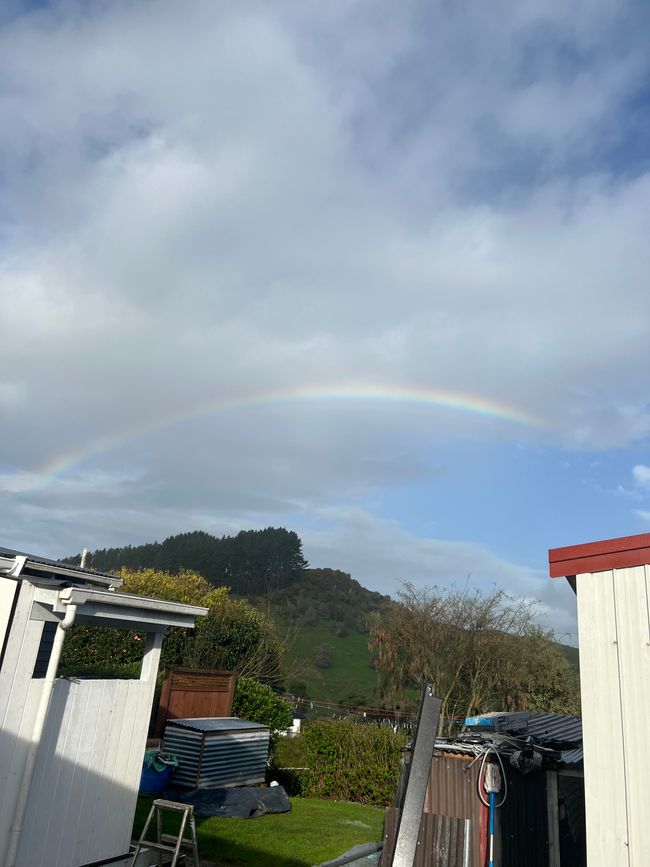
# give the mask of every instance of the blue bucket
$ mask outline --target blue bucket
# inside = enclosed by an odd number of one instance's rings
[[[157,794],[161,793],[168,787],[171,775],[177,763],[175,757],[157,753],[154,751],[147,751],[144,758],[139,789],[140,794]]]

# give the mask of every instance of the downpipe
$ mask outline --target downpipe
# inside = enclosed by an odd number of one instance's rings
[[[28,749],[7,849],[2,867],[15,867],[20,839],[21,837],[30,788],[34,772],[37,754],[46,720],[52,693],[62,651],[66,630],[74,624],[78,606],[68,603],[64,618],[59,624],[53,640],[52,649],[34,722],[31,738]]]

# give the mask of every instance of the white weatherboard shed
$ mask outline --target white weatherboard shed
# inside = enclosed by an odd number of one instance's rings
[[[193,627],[197,616],[208,612],[203,608],[119,593],[119,578],[0,548],[0,867],[78,867],[108,863],[122,865],[129,851],[130,837],[154,693],[163,635],[168,626]],[[139,680],[59,679],[55,678],[66,631],[73,624],[133,629],[146,636]]]
[[[549,550],[550,573],[552,577],[566,576],[577,595],[582,710],[588,867],[648,867],[650,863],[650,752],[647,747],[650,724],[650,533]]]

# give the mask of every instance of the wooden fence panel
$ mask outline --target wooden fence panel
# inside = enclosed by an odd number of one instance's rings
[[[232,672],[208,671],[201,671],[177,667],[168,670],[163,684],[159,708],[153,735],[159,739],[163,736],[166,723],[169,719],[184,719],[206,717],[227,717],[231,716],[236,678],[236,674]]]

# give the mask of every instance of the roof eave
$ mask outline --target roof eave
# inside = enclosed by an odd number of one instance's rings
[[[183,628],[193,628],[197,617],[206,615],[209,609],[205,607],[119,593],[115,591],[76,587],[68,587],[59,593],[59,602],[54,611],[62,612],[70,605],[77,606],[77,622],[92,622],[124,628],[134,628],[143,631],[154,631],[171,626],[177,626]]]

